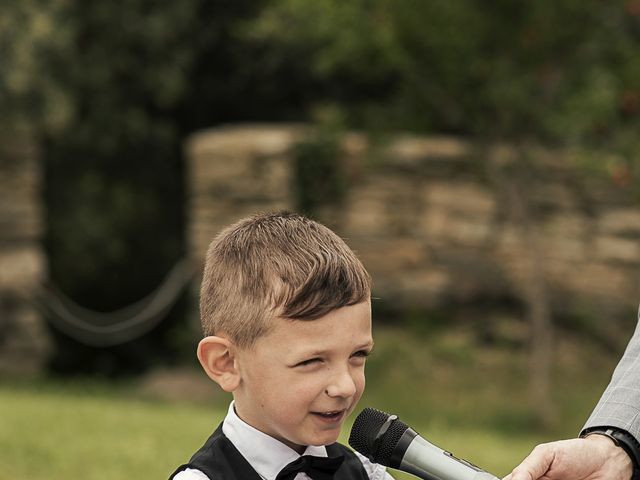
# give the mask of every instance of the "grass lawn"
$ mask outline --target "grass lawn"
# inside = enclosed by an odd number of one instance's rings
[[[142,400],[112,393],[105,388],[97,388],[89,392],[80,386],[55,386],[47,385],[42,388],[20,386],[13,388],[3,387],[0,391],[0,479],[57,480],[79,478],[90,480],[167,478],[172,468],[183,462],[185,455],[197,449],[202,436],[223,417],[222,410],[192,405],[170,404]]]
[[[553,425],[545,429],[535,428],[527,393],[526,354],[512,350],[468,348],[464,341],[444,336],[425,348],[424,340],[396,330],[378,332],[376,349],[368,365],[368,386],[359,407],[372,406],[397,414],[429,440],[499,476],[504,476],[538,442],[575,435],[605,384],[615,360],[590,351],[583,356],[567,355],[567,347],[555,362],[554,372],[556,419]],[[185,400],[167,401],[142,396],[134,383],[89,381],[77,382],[48,380],[41,382],[0,382],[0,480],[66,480],[78,478],[87,480],[164,479],[198,447],[223,417],[227,398],[223,397],[206,404]],[[343,443],[350,428],[346,425]],[[411,478],[398,474],[396,478]]]
[[[133,398],[98,390],[89,393],[77,386],[67,386],[23,387],[3,387],[0,391],[0,409],[3,413],[0,422],[0,479],[58,480],[80,478],[85,480],[146,479],[164,478],[191,453],[196,450],[224,414],[224,409],[177,403],[170,404]],[[531,435],[520,436],[516,438],[476,429],[457,429],[453,433],[442,427],[421,428],[431,436],[446,438],[446,448],[499,474],[505,473],[539,438]]]

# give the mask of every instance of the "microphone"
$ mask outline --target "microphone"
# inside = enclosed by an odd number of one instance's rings
[[[462,459],[457,458],[451,453],[443,450],[426,440],[397,417],[372,408],[365,408],[356,418],[349,437],[349,444],[357,451],[367,457],[373,462],[409,473],[426,480],[499,480],[495,476]]]

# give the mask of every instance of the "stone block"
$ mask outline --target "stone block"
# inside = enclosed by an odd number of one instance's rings
[[[43,251],[33,245],[19,245],[0,249],[0,289],[20,291],[30,290],[38,286],[41,281],[45,278],[46,272],[46,262]]]
[[[235,156],[278,155],[288,152],[293,144],[303,139],[309,132],[308,128],[300,125],[292,124],[275,125],[268,124],[266,125],[249,125],[220,127],[195,133],[188,138],[185,144],[185,151],[187,158],[191,159],[207,155],[218,156],[222,153],[231,153]]]
[[[606,234],[627,234],[634,237],[640,237],[640,208],[616,208],[609,211],[601,212],[598,218],[598,222],[597,226],[599,231]]]
[[[38,313],[22,299],[7,312],[2,300],[2,293],[0,292],[0,343],[0,371],[3,375],[20,376],[33,376],[42,372],[52,347],[49,334]]]
[[[459,138],[442,136],[440,137],[422,137],[405,135],[400,137],[395,140],[388,146],[387,153],[391,163],[415,163],[430,158],[437,158],[456,159],[464,157],[471,153],[471,145]]]
[[[637,308],[638,281],[636,273],[612,264],[592,260],[588,263],[576,265],[571,275],[566,276],[560,286],[564,292],[570,292],[577,298],[583,298],[605,304],[609,303],[630,308]]]
[[[428,266],[419,270],[414,270],[406,272],[398,276],[397,281],[397,285],[398,295],[405,299],[408,303],[422,307],[428,307],[438,303],[441,298],[452,288],[452,279],[450,270]]]
[[[456,213],[462,215],[489,217],[493,214],[496,208],[496,202],[493,193],[480,185],[476,185],[467,182],[463,183],[447,182],[430,182],[424,186],[423,194],[425,203],[430,207],[442,208],[452,213]]]
[[[636,264],[640,262],[640,244],[637,239],[633,239],[611,236],[600,236],[595,239],[594,246],[594,256],[600,260],[609,261],[616,261]]]

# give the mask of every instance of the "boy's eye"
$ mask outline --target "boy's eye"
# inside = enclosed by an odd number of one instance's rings
[[[371,353],[371,351],[369,350],[359,350],[352,355],[355,357],[365,358],[368,357]]]
[[[317,357],[309,359],[308,359],[298,363],[294,366],[305,366],[313,364],[322,361],[321,358]]]

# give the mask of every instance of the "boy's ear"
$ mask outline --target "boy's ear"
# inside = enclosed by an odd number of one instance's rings
[[[197,350],[197,356],[201,365],[208,376],[217,383],[219,384],[222,389],[228,392],[233,392],[238,386],[240,382],[240,375],[237,367],[233,344],[227,339],[223,337],[213,336],[207,336],[200,341]]]

